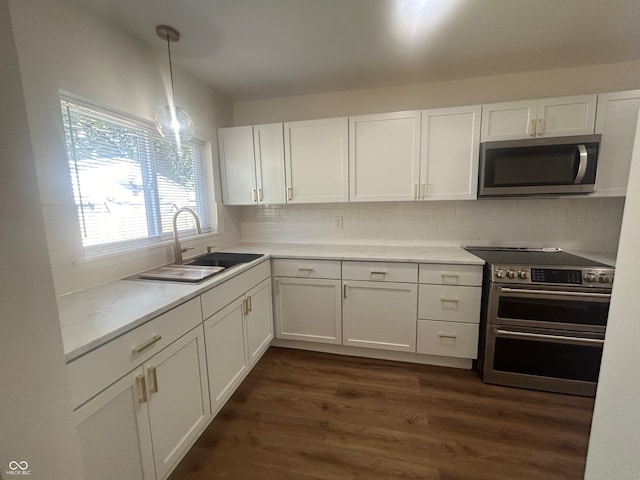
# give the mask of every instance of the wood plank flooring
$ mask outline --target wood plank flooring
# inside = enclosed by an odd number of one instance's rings
[[[509,480],[579,480],[583,475],[594,399],[488,385],[482,383],[473,371],[341,356],[271,347],[173,473],[169,480],[259,479],[264,480],[360,479]]]

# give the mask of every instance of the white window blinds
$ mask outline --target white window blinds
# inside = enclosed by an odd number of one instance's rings
[[[193,140],[178,143],[161,137],[153,125],[118,115],[62,97],[61,103],[69,165],[83,244],[88,255],[126,249],[142,244],[158,242],[171,235],[173,214],[178,208],[189,206],[197,212],[204,230],[210,230],[210,212],[206,162],[202,142]],[[195,228],[190,215],[180,215],[178,226],[180,230]]]

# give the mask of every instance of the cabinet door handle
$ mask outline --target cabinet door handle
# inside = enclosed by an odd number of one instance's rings
[[[258,189],[258,201],[262,201],[263,199],[262,189],[260,189],[262,188]]]
[[[148,398],[147,397],[146,385],[145,376],[143,375],[139,375],[136,377],[136,381],[138,392],[138,399],[139,403],[143,403],[147,402]]]
[[[343,296],[346,300],[347,296],[347,284],[344,284],[343,287]]]
[[[417,200],[419,196],[418,191],[419,193],[419,185],[417,182],[414,186],[414,200]]]
[[[154,335],[152,338],[145,342],[133,348],[132,351],[134,354],[138,354],[150,347],[160,340],[162,339],[161,335]]]
[[[158,388],[157,371],[156,367],[149,367],[148,371],[151,376],[152,381],[152,385],[150,387],[150,392],[152,393],[156,393],[158,392]]]
[[[244,300],[243,298],[242,307],[243,313],[245,316],[248,315],[248,303],[246,297]]]
[[[275,283],[275,293],[277,296],[280,292],[280,284],[279,280],[276,280]]]
[[[448,302],[455,303],[459,303],[459,299],[455,298],[449,298],[441,297],[441,302]]]
[[[543,120],[542,118],[538,120],[538,125],[537,134],[539,135],[543,135],[545,130],[546,123],[544,119]]]
[[[536,119],[531,119],[529,125],[529,135],[530,137],[534,137],[536,133]]]
[[[252,312],[252,297],[250,296],[247,297],[248,309],[248,313]]]
[[[423,200],[426,196],[427,192],[427,185],[426,183],[422,183],[421,186],[421,197]]]
[[[256,189],[252,189],[251,194],[252,202],[255,203],[256,203],[257,199],[256,198]]]
[[[292,200],[292,187],[287,187],[287,200]]]
[[[450,338],[454,339],[458,337],[457,336],[456,334],[450,334],[439,332],[438,335],[441,338]]]

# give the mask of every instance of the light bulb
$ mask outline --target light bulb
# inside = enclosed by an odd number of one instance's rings
[[[159,108],[155,119],[157,130],[164,138],[173,138],[178,137],[182,140],[188,141],[192,138],[195,129],[194,124],[190,116],[182,107],[176,106],[172,108],[169,104]]]

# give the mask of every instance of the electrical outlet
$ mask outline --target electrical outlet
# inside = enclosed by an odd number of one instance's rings
[[[343,229],[343,217],[341,216],[336,216],[335,219],[334,223],[336,228],[339,229]]]

